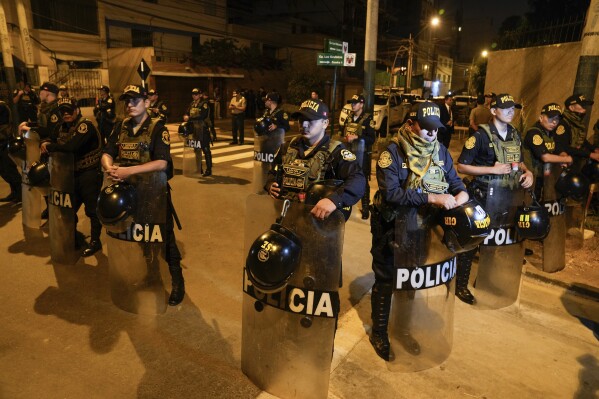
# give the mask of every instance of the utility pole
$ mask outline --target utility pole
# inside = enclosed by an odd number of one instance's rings
[[[581,50],[574,88],[574,93],[582,93],[587,99],[593,99],[596,90],[597,78],[599,71],[599,0],[591,0],[588,10],[582,36]],[[589,117],[586,117],[584,123],[588,126]],[[586,114],[590,115],[591,111]]]
[[[374,103],[374,86],[376,70],[377,41],[378,37],[378,24],[379,2],[378,0],[368,0],[367,7],[366,29],[364,57],[364,92],[366,112],[372,112]]]

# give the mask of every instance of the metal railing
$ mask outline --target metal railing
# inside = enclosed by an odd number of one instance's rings
[[[69,95],[70,96],[75,97],[78,101],[79,107],[95,106],[96,97],[101,83],[101,75],[99,70],[68,69],[67,70],[58,70],[51,74],[50,81],[54,82],[58,85],[66,85]]]

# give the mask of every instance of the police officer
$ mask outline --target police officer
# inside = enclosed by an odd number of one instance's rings
[[[170,116],[170,111],[167,104],[164,100],[159,99],[159,93],[154,89],[148,90],[148,98],[150,102],[150,105],[148,109],[149,114],[151,118],[160,118],[166,125],[169,114]]]
[[[440,106],[441,116],[441,121],[444,125],[444,129],[438,134],[438,140],[448,149],[450,145],[451,137],[455,132],[454,123],[455,122],[453,110],[454,100],[452,95],[447,94],[444,98],[444,104]]]
[[[452,159],[447,148],[438,142],[437,133],[444,126],[440,121],[440,111],[438,105],[430,101],[413,105],[404,124],[400,128],[397,135],[391,138],[390,143],[377,162],[377,178],[379,189],[374,197],[371,222],[373,267],[375,278],[371,299],[373,326],[370,341],[378,355],[385,360],[389,360],[390,345],[387,331],[395,270],[394,252],[390,242],[395,240],[395,219],[400,213],[412,208],[433,212],[426,207],[451,209],[466,202],[469,198],[464,185],[454,168]],[[407,329],[401,332],[402,345],[412,354],[420,354],[420,346]],[[416,237],[405,237],[406,241]]]
[[[276,154],[273,168],[265,186],[266,191],[274,198],[288,198],[294,200],[302,200],[297,192],[291,192],[292,188],[284,186],[285,176],[278,182],[276,170],[282,165],[293,165],[309,172],[307,178],[308,184],[327,179],[339,179],[344,182],[333,192],[325,198],[320,199],[312,209],[311,214],[315,217],[323,220],[336,210],[353,206],[364,194],[365,178],[354,154],[346,148],[341,142],[332,140],[325,132],[329,124],[329,109],[321,100],[307,100],[302,103],[299,111],[291,116],[299,118],[301,129],[301,136],[293,138],[289,144]]]
[[[98,88],[99,95],[93,112],[95,116],[104,144],[112,131],[115,124],[116,115],[115,108],[115,103],[114,99],[110,93],[110,87],[103,85]]]
[[[22,122],[19,126],[19,131],[24,133],[34,128],[40,136],[40,145],[45,141],[49,141],[54,136],[56,131],[62,122],[61,116],[58,110],[58,103],[57,96],[59,91],[58,86],[50,82],[45,82],[40,87],[40,93],[39,97],[41,101],[40,109],[37,118],[36,117],[37,122]],[[48,218],[48,209],[46,208],[43,212],[41,216],[43,220]],[[46,205],[48,202],[47,197],[45,197]]]
[[[99,170],[99,164],[101,156],[102,140],[99,132],[91,121],[81,115],[76,99],[68,97],[63,97],[58,100],[58,110],[61,115],[62,122],[58,130],[53,133],[49,141],[44,141],[41,145],[41,153],[63,152],[72,153],[74,157],[74,190],[73,209],[76,216],[81,205],[85,204],[85,214],[90,219],[91,229],[91,236],[89,244],[82,252],[82,257],[89,257],[103,248],[100,239],[102,227],[96,213],[97,199],[101,189],[102,176]]]
[[[0,198],[0,202],[21,202],[21,177],[15,164],[9,155],[7,146],[9,141],[12,137],[12,124],[11,111],[9,105],[0,99],[0,176],[10,185],[10,194],[5,197]]]
[[[146,89],[138,85],[128,85],[118,99],[125,102],[128,117],[119,126],[104,149],[101,161],[103,170],[115,181],[122,181],[135,174],[158,171],[166,171],[169,180],[173,175],[173,167],[170,155],[170,138],[168,130],[161,119],[150,118],[147,112],[149,105]],[[166,259],[172,279],[172,289],[169,299],[169,305],[174,306],[178,304],[183,300],[185,293],[184,281],[180,264],[181,256],[177,246],[174,231],[172,202],[169,189],[166,224]],[[120,148],[128,143],[148,143],[140,147],[141,153],[127,158],[124,152],[119,152]],[[115,166],[116,161],[119,165]]]
[[[187,122],[192,122],[194,126],[194,135],[198,135],[201,145],[201,150],[204,154],[206,159],[206,169],[202,175],[203,177],[211,176],[212,172],[212,157],[210,147],[209,111],[209,106],[207,102],[202,99],[202,91],[195,87],[192,91],[192,100],[184,115],[183,120]]]
[[[13,103],[17,104],[18,118],[19,123],[28,121],[35,122],[37,121],[37,116],[38,112],[37,105],[40,104],[40,99],[36,92],[31,89],[31,85],[29,83],[25,83],[23,89],[15,89],[13,93]]]
[[[271,92],[266,95],[265,100],[265,106],[266,108],[262,117],[264,119],[268,118],[272,122],[268,129],[271,133],[276,130],[281,129],[285,132],[289,131],[290,127],[289,122],[289,115],[281,107],[280,109],[281,98],[280,94],[276,92]]]
[[[352,110],[344,123],[341,135],[348,144],[350,149],[356,156],[366,178],[364,195],[361,200],[362,204],[362,219],[368,219],[369,215],[370,195],[370,188],[368,182],[371,172],[371,150],[376,138],[376,133],[374,129],[375,123],[371,114],[364,112],[364,97],[361,95],[354,95],[350,101]]]
[[[211,135],[212,139],[211,141],[212,145],[217,140],[215,127],[214,126],[214,104],[213,102],[211,103],[209,96],[207,92],[202,92],[202,102],[208,105],[208,109],[209,115],[207,119],[205,121],[207,125]]]
[[[478,130],[472,134],[465,143],[458,161],[457,169],[461,173],[473,176],[473,181],[468,185],[469,194],[485,205],[489,181],[499,176],[509,175],[515,170],[523,173],[513,174],[523,188],[530,188],[533,183],[533,175],[522,161],[521,152],[521,138],[519,132],[509,123],[513,120],[516,108],[521,109],[521,105],[516,103],[510,94],[498,94],[491,102],[492,121],[488,124],[480,124]],[[468,288],[468,282],[473,258],[476,250],[458,254],[457,271],[456,296],[465,303],[473,304],[476,300]],[[521,161],[511,162],[506,154],[510,154]]]
[[[586,137],[586,128],[584,123],[584,119],[587,111],[585,107],[593,105],[595,101],[587,100],[582,94],[575,94],[565,99],[565,108],[562,115],[562,120],[556,131],[557,135],[556,145],[562,150],[566,147],[569,147],[566,152],[579,158],[591,158],[597,161],[599,158],[599,148],[595,145],[590,144]],[[571,139],[569,143],[565,140],[567,138]]]
[[[66,85],[61,85],[59,86],[59,90],[58,97],[61,98],[66,97],[70,97]]]

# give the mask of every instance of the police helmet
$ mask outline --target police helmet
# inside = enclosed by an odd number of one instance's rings
[[[593,161],[595,160],[591,160],[586,164],[585,164],[581,171],[583,175],[587,177],[591,183],[599,183],[599,162]]]
[[[123,182],[118,182],[110,185],[102,189],[97,201],[97,216],[101,223],[106,227],[108,231],[119,233],[127,230],[132,221],[133,214],[136,208],[137,202],[137,196],[135,187],[129,183]]]
[[[270,117],[261,117],[256,120],[256,123],[254,127],[254,131],[259,135],[264,135],[269,133],[269,129],[270,127],[273,123]]]
[[[27,174],[30,185],[37,187],[47,186],[50,182],[50,175],[48,166],[48,162],[33,162]]]
[[[542,240],[549,234],[550,226],[550,218],[548,210],[543,206],[537,203],[535,204],[519,206],[516,211],[515,218],[515,228],[517,236],[522,239],[535,240]]]
[[[343,184],[343,180],[330,179],[326,179],[311,184],[308,188],[306,192],[305,205],[316,205],[321,199],[326,198],[334,192]],[[340,209],[346,221],[348,220],[351,214],[352,208],[351,206]]]
[[[278,292],[285,287],[299,264],[301,255],[302,245],[298,237],[290,230],[278,224],[273,224],[270,229],[257,238],[250,248],[246,261],[246,270],[249,279],[256,288],[263,292],[268,293]]]
[[[474,199],[471,199],[465,203],[450,210],[444,210],[441,214],[441,225],[444,231],[443,243],[454,253],[460,253],[469,251],[476,248],[490,233],[490,217],[479,202]]]
[[[563,170],[555,185],[555,190],[559,193],[562,198],[570,198],[576,201],[581,201],[587,197],[590,189],[590,183],[587,177],[586,177],[581,173]]]
[[[21,159],[25,159],[26,152],[25,147],[24,139],[20,136],[18,137],[14,137],[9,140],[8,145],[8,152],[15,157]]]
[[[186,137],[193,134],[194,130],[193,125],[193,123],[189,122],[182,122],[179,126],[178,130],[178,134],[184,137]]]

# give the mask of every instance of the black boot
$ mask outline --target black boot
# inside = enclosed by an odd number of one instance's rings
[[[171,275],[172,281],[172,290],[168,302],[170,306],[175,306],[181,303],[185,295],[185,291],[184,280],[182,273],[182,268],[178,262],[175,264],[169,265],[169,270]]]
[[[99,239],[92,239],[87,247],[83,250],[82,255],[84,257],[88,257],[94,255],[94,254],[102,249],[102,245]]]
[[[49,218],[48,203],[48,197],[46,196],[44,196],[44,199],[46,204],[46,208],[41,214],[41,219],[47,219]]]
[[[102,228],[101,224],[96,216],[90,216],[91,232],[91,236],[89,245],[84,250],[82,253],[82,257],[87,257],[91,256],[102,249],[102,245],[100,239],[101,232]]]
[[[476,301],[475,297],[472,294],[468,288],[469,278],[472,264],[472,260],[468,257],[469,253],[466,253],[458,255],[457,267],[456,280],[456,296],[462,301],[467,304],[473,305]]]
[[[18,188],[18,190],[16,185],[10,184],[10,190],[11,190],[10,194],[5,197],[1,198],[0,197],[0,202],[21,202],[21,187],[19,183]]]
[[[206,154],[205,152],[206,164],[206,171],[201,175],[205,177],[213,175],[212,174],[211,168],[212,170],[212,157],[211,152],[207,152]]]
[[[392,292],[392,283],[375,283],[372,289],[371,302],[372,333],[371,331],[370,341],[378,356],[389,362],[390,344],[387,332]]]

